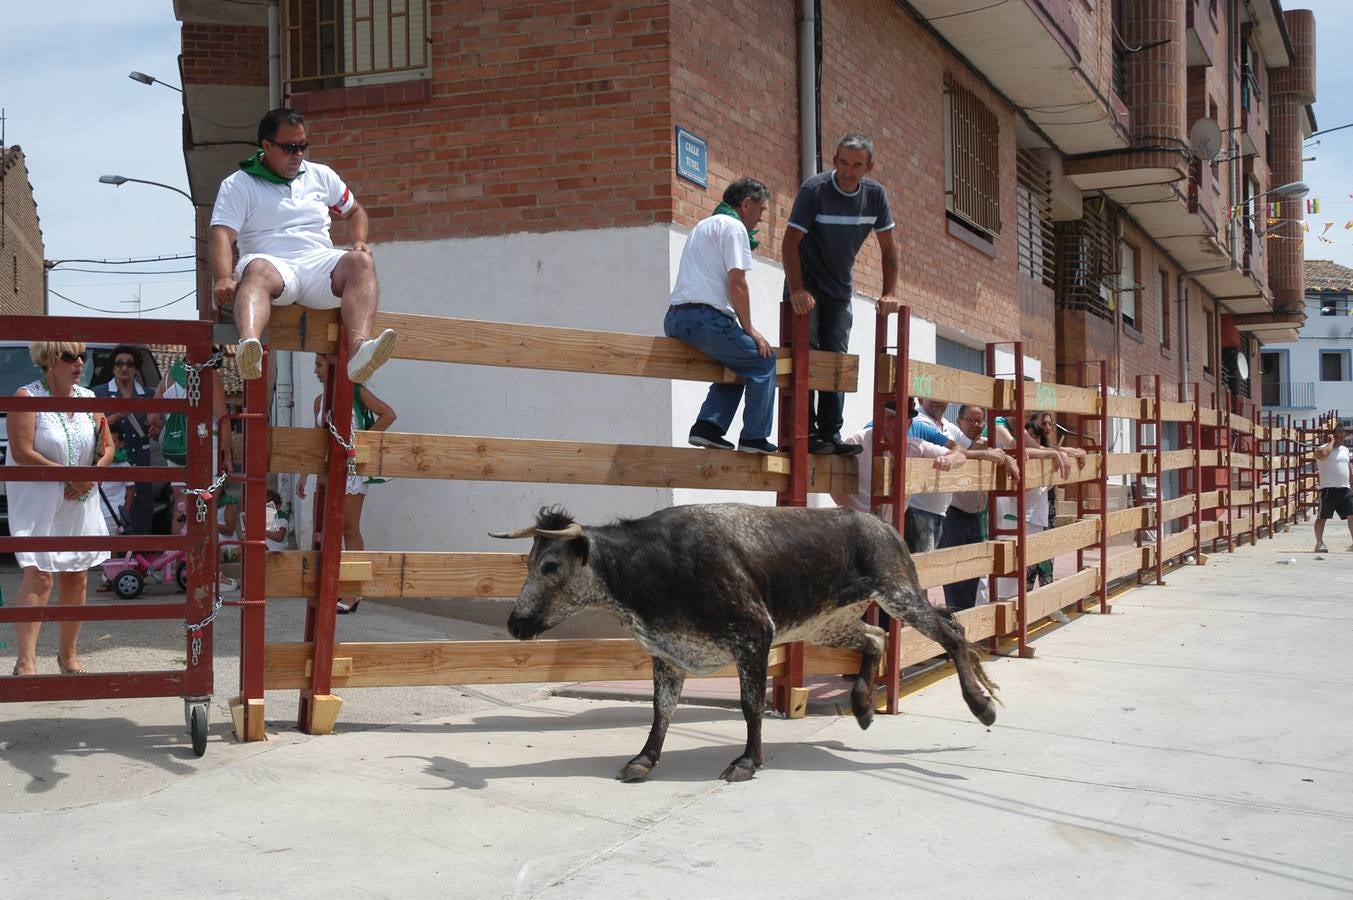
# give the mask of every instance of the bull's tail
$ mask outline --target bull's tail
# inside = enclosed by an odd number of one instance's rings
[[[940,619],[941,627],[952,634],[956,639],[977,683],[987,691],[998,704],[1004,705],[998,695],[1000,687],[990,677],[983,665],[981,652],[966,639],[966,634],[962,626],[954,617],[950,610],[937,607],[936,611]]]

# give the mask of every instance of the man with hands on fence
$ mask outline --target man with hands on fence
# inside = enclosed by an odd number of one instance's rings
[[[894,224],[886,192],[880,183],[866,177],[873,167],[873,142],[863,134],[849,133],[839,141],[833,156],[833,170],[809,177],[800,188],[791,211],[780,251],[785,274],[784,296],[796,315],[810,315],[810,347],[844,354],[847,350],[852,323],[853,271],[857,255],[871,232],[876,236],[881,254],[882,293],[876,305],[878,313],[889,316],[901,307],[896,297],[898,257],[893,237]],[[814,392],[810,394],[809,450],[815,454],[856,455],[862,448],[840,438],[844,417],[844,394],[839,392]]]
[[[986,516],[989,495],[984,491],[954,492],[950,497],[939,549],[983,542],[987,537]],[[959,407],[956,424],[960,434],[958,441],[970,458],[983,459],[1004,467],[1013,483],[1019,484],[1020,470],[1016,459],[1001,450],[990,446],[986,437],[986,412],[978,405],[964,404]],[[986,578],[975,578],[944,585],[946,607],[952,611],[969,608],[987,601]]]
[[[713,215],[696,225],[686,241],[664,322],[664,334],[688,344],[728,367],[743,379],[746,384],[712,384],[687,439],[691,445],[731,451],[735,446],[724,438],[745,390],[742,431],[736,450],[761,454],[776,453],[777,447],[768,440],[772,424],[775,389],[775,358],[770,344],[753,325],[747,274],[752,268],[752,250],[756,249],[755,227],[763,215],[770,194],[765,184],[747,176],[730,183]]]
[[[366,212],[334,170],[305,158],[310,146],[301,114],[283,107],[266,113],[258,128],[259,149],[222,182],[211,217],[208,247],[214,279],[213,295],[219,308],[232,305],[240,340],[236,358],[242,379],[260,378],[262,361],[261,334],[269,323],[271,306],[295,304],[314,309],[339,308],[349,339],[348,379],[357,385],[365,382],[393,353],[396,333],[389,328],[372,337],[378,304],[378,286],[370,247],[366,243],[369,222]],[[348,221],[353,244],[347,251],[334,248],[329,232],[332,215]],[[238,243],[239,262],[233,262],[232,243]]]

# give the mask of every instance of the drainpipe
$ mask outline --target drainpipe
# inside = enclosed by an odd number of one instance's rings
[[[272,418],[277,427],[291,427],[294,423],[296,373],[295,368],[296,354],[288,351],[273,351],[273,367],[275,379],[274,407]],[[268,109],[276,109],[282,106],[282,88],[280,46],[279,1],[268,0],[266,9],[268,40]],[[279,492],[283,497],[291,498],[290,475],[279,475]]]
[[[1239,44],[1239,27],[1238,20],[1241,0],[1230,0],[1228,22],[1227,105],[1228,133],[1236,143],[1238,152],[1239,139],[1235,137],[1236,131],[1236,83],[1237,71],[1236,67]],[[1238,266],[1239,220],[1232,215],[1229,230],[1229,250],[1232,270]],[[1230,207],[1236,207],[1235,200],[1239,195],[1238,165],[1240,158],[1237,152],[1233,152],[1230,162]]]
[[[799,36],[799,134],[800,178],[801,182],[816,174],[818,170],[817,99],[816,66],[816,34],[817,0],[800,0]]]
[[[268,82],[269,110],[281,107],[281,79],[279,5],[278,0],[268,0],[266,9],[268,38]]]
[[[1178,383],[1181,387],[1186,384],[1188,380],[1189,365],[1188,322],[1188,297],[1186,291],[1184,274],[1180,273],[1177,277],[1176,298],[1176,304],[1178,311]],[[1181,401],[1184,395],[1180,394]]]

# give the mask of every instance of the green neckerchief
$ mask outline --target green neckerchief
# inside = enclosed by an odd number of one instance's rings
[[[263,152],[260,148],[250,158],[240,161],[238,165],[239,169],[253,176],[272,183],[281,184],[289,184],[293,179],[282,177],[265,166],[262,161]]]
[[[714,210],[714,215],[725,215],[730,216],[742,221],[741,216],[735,208],[726,202],[721,202]],[[760,244],[756,237],[756,229],[750,229],[748,234],[749,238],[749,243],[752,250],[756,250]]]

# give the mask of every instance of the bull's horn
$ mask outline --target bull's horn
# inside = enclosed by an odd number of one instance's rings
[[[543,537],[559,539],[575,539],[581,537],[584,531],[583,526],[575,522],[560,530],[535,529],[535,534]]]
[[[534,536],[538,532],[534,526],[528,526],[511,532],[490,532],[489,536],[494,538],[505,539],[516,539]]]

